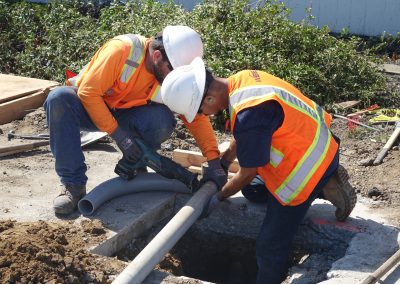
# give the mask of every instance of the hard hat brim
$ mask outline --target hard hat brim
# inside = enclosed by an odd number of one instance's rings
[[[206,72],[204,63],[200,57],[197,57],[188,65],[181,66],[169,73],[164,80],[161,89],[161,96],[163,103],[173,111],[184,116],[189,123],[193,121],[200,107],[205,87],[206,79]]]
[[[203,61],[200,57],[196,57],[192,62],[190,65],[194,68],[193,69],[195,77],[195,86],[196,90],[194,90],[192,103],[189,108],[186,114],[184,114],[185,118],[190,124],[194,119],[199,110],[200,106],[203,96],[205,85],[206,77],[205,66]]]

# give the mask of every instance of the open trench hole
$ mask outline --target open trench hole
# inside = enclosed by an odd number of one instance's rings
[[[241,236],[234,236],[210,231],[192,227],[180,240],[156,267],[157,270],[163,271],[176,276],[184,276],[214,283],[226,283],[233,284],[254,283],[256,279],[257,269],[255,254],[255,247],[256,243],[255,239]],[[117,257],[126,261],[132,261],[140,252],[152,238],[156,234],[153,232],[144,239],[137,239],[125,248],[121,250]],[[301,259],[310,253],[299,248],[294,248],[289,260],[289,267],[298,264]]]
[[[266,211],[262,208],[250,208],[241,204],[225,203],[208,218],[196,221],[156,267],[156,270],[163,271],[175,276],[185,276],[191,278],[214,283],[240,284],[247,283],[255,283],[257,273],[256,254],[256,239]],[[288,278],[282,283],[293,283],[289,280],[294,274],[297,278],[294,283],[317,283],[327,279],[327,273],[331,268],[333,263],[344,256],[351,240],[355,234],[352,230],[346,230],[345,226],[336,226],[336,222],[316,222],[314,217],[306,217],[303,221],[295,236],[288,262]],[[128,262],[132,261],[161,230],[170,221],[171,215],[151,229],[140,238],[134,240],[117,254],[118,258]],[[183,203],[186,199],[178,200],[179,204]]]

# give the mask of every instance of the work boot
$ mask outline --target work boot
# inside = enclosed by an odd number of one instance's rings
[[[346,170],[343,166],[339,165],[337,170],[330,178],[328,182],[323,189],[323,194],[326,200],[330,201],[336,208],[335,215],[338,221],[344,221],[350,214],[355,206],[357,197],[354,188],[350,184],[348,180],[349,176]]]
[[[61,193],[54,199],[53,203],[53,207],[56,214],[69,214],[74,212],[80,199],[85,196],[86,192],[86,185],[69,185],[61,184]]]

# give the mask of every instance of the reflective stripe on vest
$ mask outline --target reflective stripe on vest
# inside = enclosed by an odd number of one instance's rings
[[[122,69],[120,77],[120,81],[123,83],[128,83],[137,69],[138,66],[140,65],[144,58],[145,53],[144,48],[144,42],[137,35],[133,34],[127,34],[121,35],[112,39],[117,39],[126,42],[128,42],[131,46],[129,54]],[[87,68],[89,64],[87,64],[80,70],[79,74],[69,79],[68,78],[69,83],[73,86],[77,86],[77,81],[83,74]],[[112,93],[112,90],[107,90],[106,94]]]
[[[272,166],[276,168],[280,163],[283,159],[284,158],[284,154],[275,148],[271,146],[270,157],[270,162]]]
[[[238,90],[234,92],[230,97],[230,102],[229,109],[231,120],[238,105],[248,101],[263,98],[270,95],[276,95],[282,99],[285,103],[291,106],[314,119],[316,121],[318,120],[318,116],[316,112],[308,106],[308,105],[292,94],[285,90],[276,86],[250,86]]]
[[[142,63],[144,59],[145,55],[145,42],[144,38],[138,35],[132,34],[125,34],[112,38],[119,40],[129,43],[131,47],[127,58],[121,71],[119,80],[123,83],[127,84],[134,75],[137,69]],[[148,96],[148,100],[153,101],[159,103],[163,103],[160,90],[160,86],[156,83],[153,87]],[[89,64],[87,64],[79,73],[78,75],[72,78],[68,79],[69,83],[73,86],[77,86],[77,81],[83,74]],[[113,95],[113,89],[111,88],[104,93],[107,95]]]
[[[120,80],[122,83],[126,83],[130,80],[140,64],[143,61],[145,53],[144,48],[144,43],[137,35],[131,34],[126,34],[115,37],[117,39],[130,43],[131,46],[129,54],[126,60],[124,65],[120,76]]]
[[[313,109],[296,96],[286,90],[276,86],[266,86],[256,86],[246,87],[233,92],[230,98],[230,103],[229,108],[231,119],[232,120],[237,109],[240,109],[240,105],[246,102],[263,99],[266,101],[270,97],[275,96],[287,105],[292,107],[306,115],[312,119],[317,123],[317,129],[312,143],[308,148],[306,152],[292,171],[275,191],[275,193],[282,202],[286,204],[290,203],[302,190],[323,161],[327,153],[332,138],[331,134],[324,121],[324,112],[321,107],[315,104]],[[271,148],[271,165],[275,167],[280,162],[278,153]],[[282,155],[280,158],[284,158]]]
[[[163,101],[161,95],[161,89],[159,84],[155,84],[155,88],[154,86],[151,92],[151,95],[150,100],[157,103],[162,103],[163,105]]]

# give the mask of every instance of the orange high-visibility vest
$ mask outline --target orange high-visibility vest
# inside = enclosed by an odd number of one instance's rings
[[[263,179],[267,188],[277,199],[283,205],[295,206],[304,202],[310,195],[326,171],[337,152],[338,146],[329,129],[332,117],[313,101],[305,96],[296,88],[283,80],[261,71],[245,70],[230,78],[234,82],[229,91],[229,106],[232,134],[235,124],[236,116],[241,110],[255,106],[270,100],[277,101],[282,107],[284,114],[283,124],[273,133],[270,154],[270,161],[267,165],[257,168],[258,173]]]
[[[119,40],[125,42],[125,52],[129,54],[121,71],[116,86],[111,88],[105,92],[104,100],[110,108],[114,108],[118,103],[130,91],[140,72],[136,72],[139,68],[141,64],[144,64],[145,52],[145,44],[146,38],[142,36],[134,34],[125,34],[113,38],[112,40]],[[141,98],[136,100],[131,106],[138,106],[147,104],[148,101],[152,101],[162,103],[160,88],[158,83],[155,82],[147,98]],[[67,85],[78,86],[88,66],[87,64],[76,76],[67,80]]]

